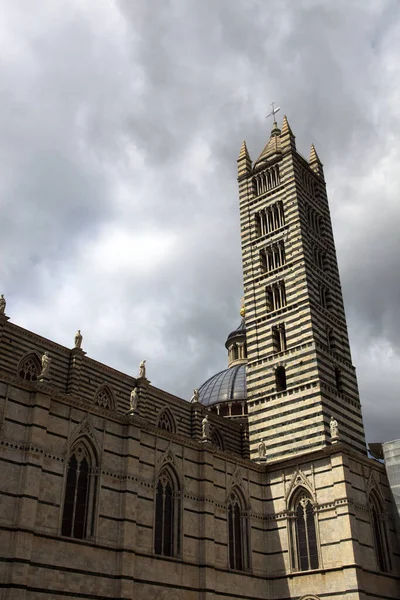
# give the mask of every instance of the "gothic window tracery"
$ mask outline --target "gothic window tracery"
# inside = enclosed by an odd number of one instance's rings
[[[23,379],[30,381],[36,381],[39,376],[41,372],[41,366],[39,360],[35,354],[31,353],[22,359],[18,367],[18,375]]]
[[[247,517],[244,510],[244,502],[234,490],[230,495],[227,509],[228,513],[228,531],[229,565],[231,569],[244,570],[249,567],[249,553],[248,524]]]
[[[181,497],[178,479],[171,468],[167,467],[161,471],[157,484],[156,491],[155,514],[154,550],[156,554],[167,556],[180,556],[181,522]]]
[[[158,421],[157,426],[161,429],[163,429],[171,433],[175,433],[176,427],[175,429],[175,424],[173,419],[172,416],[168,410],[163,410],[158,419]]]
[[[114,408],[114,401],[112,393],[108,386],[104,385],[98,389],[95,395],[94,399],[94,403],[103,408],[111,410]]]
[[[66,478],[61,533],[65,536],[81,539],[93,537],[94,533],[95,514],[95,510],[97,487],[97,463],[96,456],[90,445],[90,443],[83,439],[75,443],[69,457]]]
[[[308,493],[303,489],[298,492],[292,505],[291,532],[290,530],[291,540],[292,566],[294,570],[305,571],[319,568],[319,563],[315,516],[314,511],[314,505]]]

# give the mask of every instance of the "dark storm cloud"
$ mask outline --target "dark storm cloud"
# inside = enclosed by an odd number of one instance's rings
[[[15,0],[3,8],[3,52],[0,125],[0,183],[1,203],[0,236],[3,256],[7,256],[1,279],[8,301],[8,312],[14,321],[68,345],[77,327],[83,329],[85,350],[94,357],[125,371],[134,372],[140,359],[147,358],[152,383],[189,398],[193,387],[227,364],[223,342],[240,320],[238,313],[242,293],[239,218],[235,161],[244,137],[254,160],[266,142],[270,125],[264,119],[270,101],[278,99],[296,135],[299,150],[306,156],[313,141],[325,165],[353,350],[370,438],[399,437],[394,421],[397,380],[390,372],[399,367],[400,332],[396,319],[399,301],[397,230],[399,208],[395,200],[400,183],[396,170],[400,130],[397,116],[398,92],[395,87],[400,23],[397,2],[252,1],[237,3],[226,0],[164,0],[105,2],[35,2],[35,20],[29,3]],[[386,375],[382,397],[388,414],[376,418],[374,409],[383,371]]]

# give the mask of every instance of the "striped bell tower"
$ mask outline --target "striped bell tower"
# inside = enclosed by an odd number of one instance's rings
[[[331,439],[330,422],[332,416],[338,423],[340,441],[365,454],[366,450],[363,424],[356,375],[352,362],[323,168],[313,144],[308,162],[296,151],[295,137],[285,116],[280,130],[274,121],[269,141],[253,165],[244,141],[238,159],[238,173],[244,286],[246,315],[248,364],[247,373],[249,431],[251,458],[257,460],[259,444],[264,441],[268,462],[315,450],[336,441]]]

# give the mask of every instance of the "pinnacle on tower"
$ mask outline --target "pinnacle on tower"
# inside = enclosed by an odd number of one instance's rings
[[[289,124],[288,120],[286,115],[284,115],[282,125],[281,132],[281,136],[288,134],[290,135],[294,135]]]
[[[309,163],[310,167],[314,172],[323,177],[323,167],[322,163],[319,158],[315,148],[314,144],[311,144]]]
[[[240,177],[251,172],[252,162],[248,151],[247,146],[245,141],[243,141],[240,151],[238,159],[238,177]]]
[[[282,150],[292,148],[290,149],[295,150],[296,146],[295,141],[295,136],[292,131],[287,118],[285,114],[282,124],[281,137],[281,144]]]

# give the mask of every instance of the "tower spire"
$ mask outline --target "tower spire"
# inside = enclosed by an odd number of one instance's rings
[[[323,177],[324,176],[323,169],[323,165],[321,161],[320,160],[315,148],[314,144],[311,144],[309,163],[310,167],[314,172]]]
[[[252,162],[248,151],[247,146],[245,141],[243,141],[239,154],[238,161],[237,159],[238,165],[238,176],[239,178],[244,175],[249,174],[251,171]]]

